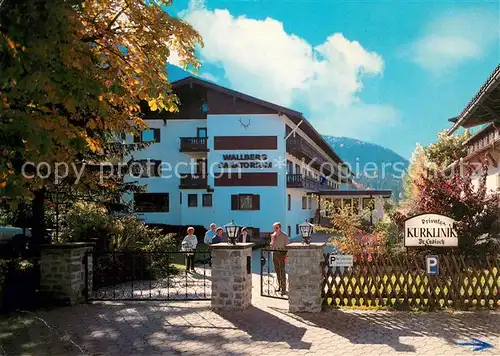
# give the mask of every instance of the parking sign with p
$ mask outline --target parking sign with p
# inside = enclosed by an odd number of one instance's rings
[[[438,256],[426,256],[426,273],[429,275],[439,275],[439,269]]]

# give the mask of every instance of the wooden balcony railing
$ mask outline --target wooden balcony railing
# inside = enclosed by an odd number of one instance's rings
[[[182,189],[203,189],[207,188],[207,177],[205,176],[194,174],[184,174],[180,179],[180,183],[179,188]]]
[[[181,137],[180,150],[180,152],[206,152],[208,151],[207,146],[207,138],[205,137]]]
[[[472,137],[466,145],[467,147],[467,152],[469,156],[473,155],[477,152],[481,152],[488,148],[494,144],[498,145],[498,142],[500,142],[500,128],[496,128],[492,126],[485,129],[484,133],[477,134],[477,137]]]
[[[286,148],[287,152],[296,157],[300,159],[305,159],[306,163],[310,164],[317,169],[321,169],[319,168],[322,167],[323,171],[328,174],[333,173],[332,170],[335,171],[333,165],[319,152],[310,144],[302,138],[298,137],[288,137],[286,144]]]
[[[310,177],[304,176],[301,174],[287,174],[287,188],[301,188],[308,189],[316,191],[321,190],[321,188],[323,188],[320,184],[320,182],[315,179]]]

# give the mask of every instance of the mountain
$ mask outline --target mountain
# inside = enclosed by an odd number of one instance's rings
[[[326,136],[322,136],[326,141],[334,150],[350,167],[352,171],[356,174],[355,180],[367,187],[374,189],[389,189],[393,191],[393,199],[399,199],[400,195],[403,191],[403,174],[407,169],[409,164],[408,160],[391,150],[379,145],[345,137]]]

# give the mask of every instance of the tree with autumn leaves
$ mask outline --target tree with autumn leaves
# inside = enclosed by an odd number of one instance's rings
[[[174,51],[180,57],[183,65],[198,69],[199,63],[195,55],[195,46],[203,44],[200,35],[186,22],[168,14],[169,0],[144,1],[140,0],[24,0],[3,0],[0,5],[0,195],[11,197],[14,204],[21,198],[33,200],[33,215],[43,220],[43,205],[47,190],[54,186],[54,175],[46,171],[42,177],[27,178],[21,173],[25,162],[47,162],[50,168],[58,162],[73,164],[115,162],[137,146],[116,145],[116,138],[126,134],[134,134],[147,127],[141,116],[141,103],[147,102],[151,110],[176,111],[179,104],[178,98],[172,93],[165,65]],[[75,176],[72,170],[64,181],[74,190],[114,190],[117,184],[115,180],[102,182],[87,170],[78,185],[74,185]],[[42,226],[33,226],[37,235],[41,234]]]
[[[422,174],[415,183],[418,188],[419,193],[410,199],[394,214],[393,219],[402,231],[405,219],[420,213],[435,213],[447,216],[457,221],[455,228],[458,235],[459,251],[468,254],[473,254],[477,252],[494,252],[500,250],[500,191],[487,191],[486,187],[487,167],[487,162],[483,162],[481,176],[477,185],[472,182],[473,168],[465,163],[456,165],[451,175],[445,171]]]

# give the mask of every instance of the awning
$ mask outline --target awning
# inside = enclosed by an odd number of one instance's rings
[[[313,192],[307,192],[307,195],[328,196],[344,197],[345,196],[355,196],[372,197],[379,196],[383,198],[389,198],[393,195],[391,190],[377,190],[365,189],[363,190],[324,190]]]

